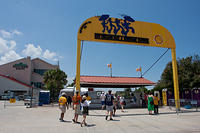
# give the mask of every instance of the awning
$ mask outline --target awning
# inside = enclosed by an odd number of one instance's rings
[[[131,88],[145,86],[151,86],[157,84],[144,78],[138,77],[118,77],[102,76],[80,76],[80,85],[81,87],[85,87],[102,88]]]

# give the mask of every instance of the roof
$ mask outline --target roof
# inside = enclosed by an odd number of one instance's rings
[[[12,77],[0,74],[0,76],[1,76],[8,79],[20,84],[30,88],[33,87],[20,81]]]
[[[49,65],[59,68],[59,65],[53,65],[39,58],[35,58],[30,61],[38,60]]]
[[[63,89],[60,91],[70,92],[74,92],[72,91],[77,90],[73,87],[68,87]],[[88,91],[88,88],[85,88],[81,87],[81,92],[85,92]]]
[[[81,87],[90,87],[105,88],[109,87],[110,88],[121,88],[132,87],[149,86],[151,86],[157,84],[153,82],[146,79],[142,77],[118,77],[102,76],[80,76],[80,83]]]

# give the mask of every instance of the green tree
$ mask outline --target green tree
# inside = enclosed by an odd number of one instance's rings
[[[132,88],[125,88],[124,91],[124,97],[126,98],[130,98],[132,90],[130,89]]]
[[[193,55],[195,56],[191,56],[184,58],[180,59],[179,58],[177,62],[179,86],[180,91],[184,89],[185,88],[189,89],[196,88],[200,87],[200,59],[198,55]],[[170,90],[173,90],[174,86],[173,81],[173,77],[172,62],[169,62],[166,66],[161,76],[161,80],[159,80],[157,84],[154,88],[153,90],[157,90],[160,91],[164,88],[166,88]]]
[[[45,88],[48,90],[50,90],[50,97],[52,102],[58,97],[60,90],[64,88],[64,85],[66,85],[68,81],[67,80],[67,75],[63,71],[59,69],[54,69],[56,70],[50,70],[44,73],[44,78]]]
[[[75,85],[75,78],[72,83],[67,85],[67,87],[74,87]]]
[[[143,87],[139,87],[139,88],[134,90],[134,92],[143,92],[147,94],[149,93],[147,92],[151,91],[146,88],[142,86]]]

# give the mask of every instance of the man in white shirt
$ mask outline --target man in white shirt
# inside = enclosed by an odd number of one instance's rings
[[[102,111],[104,109],[105,105],[105,99],[106,97],[104,92],[103,91],[100,97],[102,106]]]

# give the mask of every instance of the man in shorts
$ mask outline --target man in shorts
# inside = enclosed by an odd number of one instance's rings
[[[105,94],[103,91],[100,97],[102,106],[102,111],[104,109],[105,105],[105,97],[106,99]]]
[[[82,114],[81,113],[80,109],[81,97],[82,96],[80,96],[78,91],[76,91],[76,93],[73,97],[72,102],[73,100],[73,108],[75,111],[74,119],[71,120],[75,123],[79,122],[78,121],[78,115]]]
[[[110,114],[110,120],[114,120],[112,119],[113,111],[113,102],[114,98],[112,94],[110,93],[113,91],[109,90],[108,93],[107,95],[106,93],[105,103],[107,112],[106,115],[106,119],[105,117],[106,121],[108,118],[109,112]]]
[[[59,99],[59,109],[61,110],[61,114],[59,119],[62,123],[64,121],[63,117],[64,119],[64,114],[66,111],[66,106],[68,110],[67,98],[66,100],[66,94],[64,93],[62,93],[61,97]]]

